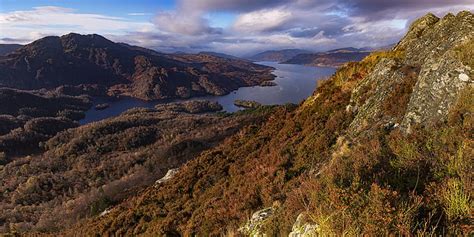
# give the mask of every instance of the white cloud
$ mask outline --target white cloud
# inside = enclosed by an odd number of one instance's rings
[[[91,14],[77,13],[74,9],[51,6],[43,6],[41,7],[36,7],[31,10],[0,13],[0,28],[2,32],[2,38],[18,39],[19,43],[26,43],[47,35],[62,35],[70,32],[85,33],[98,33],[106,35],[111,34],[118,35],[123,34],[129,31],[139,31],[144,32],[153,30],[154,26],[152,23],[131,21],[124,18],[115,17],[97,14]]]
[[[190,13],[179,11],[168,11],[166,12],[160,12],[155,18],[154,22],[159,30],[171,33],[175,33],[187,35],[219,34],[222,29],[218,28],[210,27],[207,19],[203,18],[201,14],[189,12]]]
[[[234,28],[239,31],[248,32],[261,32],[273,30],[283,25],[291,19],[293,15],[290,11],[280,8],[275,9],[266,9],[252,12],[243,14],[238,17],[234,25]]]
[[[338,0],[290,0],[192,0],[178,0],[177,9],[170,11],[159,12],[149,16],[150,22],[131,20],[132,19],[141,19],[149,13],[141,12],[130,12],[123,17],[115,17],[104,14],[88,14],[78,12],[74,9],[51,6],[37,7],[27,11],[16,11],[0,13],[0,43],[26,43],[48,35],[60,35],[72,32],[101,34],[115,41],[119,41],[169,52],[178,51],[196,52],[206,50],[242,55],[270,49],[301,48],[319,51],[341,47],[375,47],[395,43],[407,30],[406,24],[429,11],[441,16],[448,11],[456,12],[462,9],[474,9],[474,5],[468,4],[451,6],[440,1],[433,5],[431,1],[425,0],[416,3],[406,0],[399,6],[398,2],[382,2],[374,0],[354,0],[358,8],[351,8],[346,1]],[[220,25],[209,22],[216,21],[228,21]]]
[[[131,12],[133,13],[129,13],[126,15],[133,16],[143,16],[152,15],[149,13],[135,12]]]

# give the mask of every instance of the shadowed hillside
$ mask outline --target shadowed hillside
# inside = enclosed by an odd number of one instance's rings
[[[3,55],[9,54],[10,53],[23,46],[19,44],[0,44],[0,56]]]
[[[249,57],[250,60],[259,61],[267,61],[282,62],[290,59],[294,57],[299,54],[311,53],[310,51],[298,49],[286,49],[282,50],[275,50],[265,51]]]
[[[1,154],[0,164],[4,164],[10,161],[12,157],[20,155],[25,155],[40,151],[40,143],[47,140],[52,137],[57,133],[66,129],[79,126],[77,122],[85,116],[84,111],[90,108],[92,104],[89,97],[85,95],[75,96],[64,94],[66,88],[62,87],[53,91],[43,90],[27,91],[5,88],[0,88],[0,156]]]
[[[4,166],[0,166],[0,198],[0,232],[29,231],[33,230],[46,231],[56,230],[74,224],[80,219],[95,216],[135,194],[145,187],[152,185],[170,169],[175,168],[198,155],[202,151],[213,147],[245,126],[255,127],[266,119],[268,115],[278,110],[272,107],[263,107],[256,110],[240,112],[236,114],[209,113],[223,109],[216,102],[192,101],[183,103],[161,104],[152,109],[138,108],[129,110],[117,117],[66,130],[43,143],[45,153],[15,159]],[[58,126],[58,122],[50,123],[38,128],[45,129],[53,125]]]

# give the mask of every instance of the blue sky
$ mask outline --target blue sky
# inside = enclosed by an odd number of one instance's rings
[[[116,16],[123,16],[130,12],[156,12],[159,10],[171,10],[176,8],[176,2],[173,0],[119,0],[0,0],[0,11],[4,12],[18,10],[28,10],[34,7],[41,6],[54,6],[77,9],[79,12],[88,13],[95,13],[108,14]]]
[[[429,12],[442,16],[448,12],[456,13],[461,10],[474,10],[474,3],[470,0],[447,1],[443,0],[405,0],[391,1],[369,0],[132,0],[121,1],[117,0],[0,0],[0,43],[28,43],[47,35],[60,35],[72,32],[86,34],[95,33],[103,35],[112,40],[143,46],[166,52],[179,51],[195,52],[212,50],[237,55],[243,55],[269,49],[298,48],[320,51],[341,47],[378,47],[397,42],[406,31],[411,21]]]

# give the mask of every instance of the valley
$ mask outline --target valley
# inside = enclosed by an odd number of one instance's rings
[[[364,2],[258,1],[143,1],[99,2],[92,8],[85,1],[57,3],[51,0],[39,0],[33,2],[8,2],[0,13],[0,206],[0,236],[284,236],[297,237],[322,236],[472,236],[474,229],[474,6],[466,2]],[[67,33],[72,27],[81,33]]]
[[[276,77],[273,81],[277,85],[268,87],[257,86],[240,88],[226,95],[197,97],[188,99],[180,99],[175,101],[207,100],[217,102],[223,106],[223,111],[228,112],[235,112],[242,109],[234,105],[234,100],[253,100],[265,105],[280,105],[288,103],[298,104],[311,94],[316,86],[317,81],[331,75],[335,70],[331,68],[317,67],[308,67],[297,65],[288,65],[271,62],[256,62],[258,64],[275,68],[272,72]],[[119,99],[112,98],[96,97],[93,101],[94,105],[108,103],[111,107],[98,111],[92,107],[85,112],[85,118],[79,121],[84,124],[118,115],[128,109],[136,107],[153,107],[158,104],[167,102],[159,101],[145,101],[133,98],[127,97]]]

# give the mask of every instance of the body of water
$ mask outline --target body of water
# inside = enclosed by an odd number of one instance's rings
[[[195,97],[187,100],[202,99],[219,102],[227,112],[234,112],[242,109],[234,105],[234,100],[249,100],[256,101],[265,105],[270,105],[292,103],[298,104],[314,92],[318,80],[330,76],[335,72],[335,68],[317,67],[313,67],[289,64],[279,64],[275,62],[259,62],[259,64],[271,66],[277,69],[272,72],[277,76],[274,82],[278,85],[269,87],[253,86],[255,87],[243,87],[224,96],[215,96]],[[164,102],[148,102],[133,98],[124,98],[117,100],[106,98],[94,98],[94,105],[90,110],[86,111],[86,117],[79,123],[85,124],[111,117],[116,116],[129,109],[136,107],[144,107],[153,108],[155,105]],[[109,103],[109,107],[100,111],[94,109],[94,106],[102,103]]]

